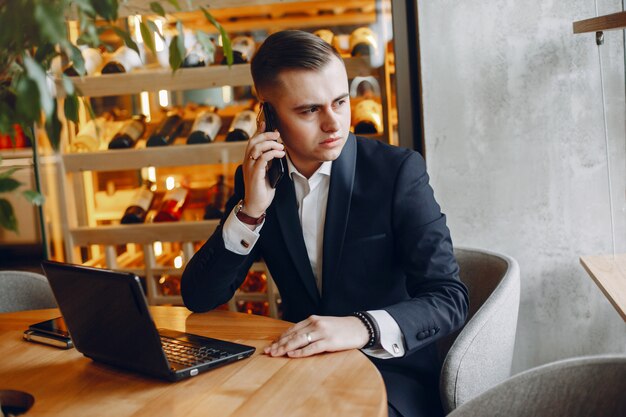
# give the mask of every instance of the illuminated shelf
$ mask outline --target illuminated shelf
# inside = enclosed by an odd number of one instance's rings
[[[204,220],[202,221],[174,222],[118,225],[109,225],[93,227],[82,227],[70,228],[69,232],[72,237],[74,245],[85,246],[94,244],[99,245],[119,245],[128,243],[151,244],[156,241],[171,242],[183,242],[204,241],[211,235],[218,225],[219,220]]]
[[[614,257],[612,255],[584,256],[579,259],[585,269],[620,315],[626,322],[626,254],[619,254]]]
[[[215,142],[207,144],[179,145],[133,149],[119,149],[94,152],[64,154],[62,158],[66,172],[97,171],[113,171],[137,169],[150,166],[155,167],[201,165],[241,162],[247,142]]]
[[[130,94],[138,94],[143,91],[170,90],[170,91],[199,89],[226,86],[242,86],[251,85],[253,81],[250,72],[250,64],[241,64],[230,67],[218,65],[198,68],[184,68],[173,73],[171,69],[161,68],[141,69],[128,73],[99,75],[80,77],[72,77],[71,80],[84,96],[93,97],[112,96]],[[373,75],[373,70],[368,57],[359,57],[355,58],[344,58],[349,77]],[[61,80],[56,80],[57,97],[64,97],[65,93]]]

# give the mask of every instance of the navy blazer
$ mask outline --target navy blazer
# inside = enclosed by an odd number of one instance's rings
[[[182,279],[181,290],[185,305],[192,311],[207,311],[227,302],[242,283],[252,263],[260,257],[264,259],[281,294],[284,320],[298,322],[312,315],[346,316],[355,311],[384,309],[396,320],[405,338],[405,357],[386,360],[372,359],[381,372],[386,382],[389,402],[405,415],[414,415],[415,401],[433,401],[433,395],[438,398],[437,384],[440,367],[433,342],[451,333],[464,323],[468,307],[467,289],[460,281],[446,218],[435,200],[423,158],[416,152],[350,134],[340,156],[332,165],[323,242],[322,295],[318,292],[302,234],[293,183],[287,175],[280,181],[257,242],[249,256],[238,255],[225,249],[222,234],[223,219],[216,231],[187,264]],[[235,177],[235,192],[226,205],[225,217],[244,196],[243,174],[240,166]]]

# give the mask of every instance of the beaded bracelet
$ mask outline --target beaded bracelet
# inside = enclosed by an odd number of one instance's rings
[[[368,342],[363,348],[370,348],[378,344],[380,336],[380,332],[378,326],[376,322],[370,314],[366,312],[357,311],[352,313],[351,316],[357,317],[363,324],[366,328],[368,332],[369,337]]]

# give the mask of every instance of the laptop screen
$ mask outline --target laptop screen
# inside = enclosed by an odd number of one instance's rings
[[[44,261],[42,265],[77,349],[86,356],[126,368],[141,370],[156,374],[166,374],[169,368],[162,351],[160,338],[150,315],[138,277],[132,274],[53,262]]]

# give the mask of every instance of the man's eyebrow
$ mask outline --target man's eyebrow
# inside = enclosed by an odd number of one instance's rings
[[[304,104],[293,108],[293,110],[297,111],[301,111],[312,108],[313,107],[321,107],[322,105],[323,104],[310,103],[308,104]],[[345,93],[332,100],[334,101],[332,102],[334,103],[343,99],[349,96],[349,93]]]

